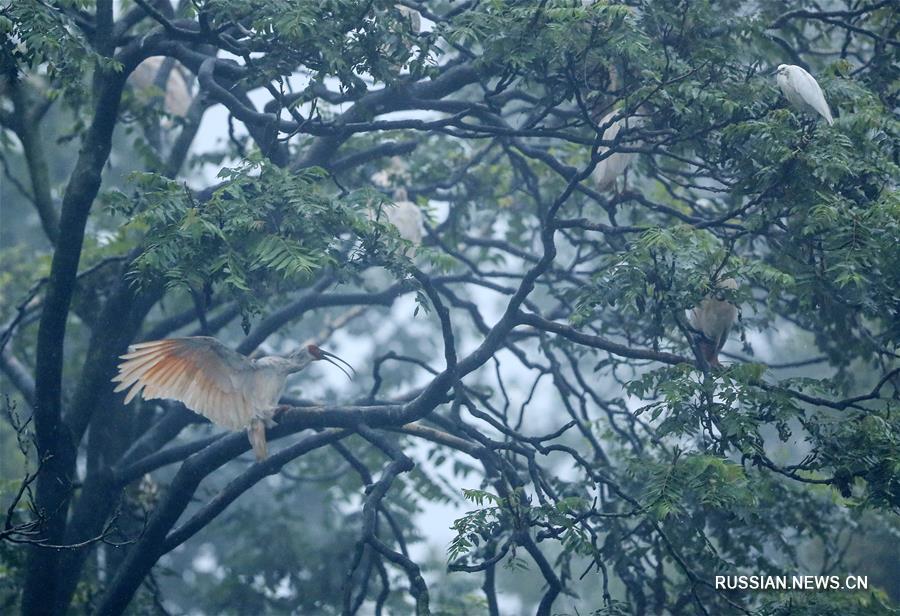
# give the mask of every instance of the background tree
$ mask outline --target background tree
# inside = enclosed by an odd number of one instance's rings
[[[194,3],[18,0],[0,8],[0,125],[3,129],[2,370],[10,421],[4,426],[0,606],[30,614],[202,611],[210,613],[879,613],[897,598],[900,429],[897,418],[900,203],[897,197],[897,17],[892,3],[696,2],[404,2],[225,0]],[[310,372],[298,377],[278,426],[270,431],[271,457],[254,465],[245,433],[223,434],[176,403],[123,403],[112,391],[117,358],[132,341],[191,334],[216,335],[245,354],[316,340],[351,358],[362,376],[351,385]],[[851,593],[724,592],[713,588],[715,574],[869,574],[870,590]],[[687,314],[726,277],[739,282],[721,297],[740,306],[739,323],[714,370],[703,361]],[[816,77],[836,118],[833,126],[798,113],[781,97],[771,71],[780,63],[803,65]],[[430,214],[423,246],[415,251],[379,214],[399,188]],[[437,505],[457,507],[449,554],[421,555],[429,523],[420,513]],[[605,161],[623,175],[596,188],[590,174]],[[128,79],[150,57],[157,76]]]

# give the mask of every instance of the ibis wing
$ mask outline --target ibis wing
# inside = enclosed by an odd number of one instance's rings
[[[128,390],[125,400],[126,405],[140,392],[144,399],[173,399],[181,402],[190,409],[208,418],[214,423],[233,430],[247,427],[256,410],[250,398],[255,365],[252,361],[226,347],[211,337],[186,337],[140,343],[130,346],[119,365],[119,372],[112,380],[118,383],[115,392]]]

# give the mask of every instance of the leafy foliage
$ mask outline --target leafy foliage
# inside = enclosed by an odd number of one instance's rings
[[[135,177],[139,190],[133,203],[121,194],[113,200],[120,204],[127,203],[132,217],[130,224],[153,238],[133,263],[133,279],[144,286],[162,278],[169,288],[183,287],[190,290],[219,291],[239,301],[245,314],[259,313],[265,299],[286,284],[297,284],[309,280],[326,267],[337,268],[352,236],[348,233],[355,227],[365,230],[367,226],[360,215],[366,195],[362,192],[339,200],[323,188],[326,179],[319,169],[290,174],[260,160],[234,169],[223,169],[219,175],[224,181],[204,204],[200,204],[176,182],[151,173]]]

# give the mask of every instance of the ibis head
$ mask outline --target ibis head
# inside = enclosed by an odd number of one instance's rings
[[[355,371],[351,365],[337,355],[324,350],[314,344],[310,344],[305,347],[300,349],[293,354],[292,357],[299,355],[298,359],[302,362],[304,354],[311,359],[306,361],[307,365],[311,361],[326,361],[338,367],[348,378],[352,380],[351,374],[346,370],[344,366],[348,367],[355,375]]]

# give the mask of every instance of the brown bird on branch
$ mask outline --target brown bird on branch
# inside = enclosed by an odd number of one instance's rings
[[[737,306],[722,298],[721,289],[733,290],[737,289],[737,283],[734,279],[728,278],[718,282],[714,291],[705,297],[699,304],[690,311],[690,317],[691,325],[702,334],[698,342],[698,347],[703,358],[711,368],[721,368],[722,366],[718,359],[718,354],[727,340],[728,335],[737,315]]]
[[[173,399],[181,402],[189,409],[209,419],[212,423],[231,430],[246,429],[256,458],[260,460],[267,458],[266,427],[271,427],[288,376],[304,369],[313,361],[325,360],[335,365],[351,378],[339,361],[355,372],[346,361],[311,344],[300,348],[285,357],[267,356],[255,359],[243,356],[210,337],[184,337],[132,344],[119,365],[119,373],[111,380],[118,383],[115,392],[129,390],[123,403],[127,404],[140,392],[144,399]]]

